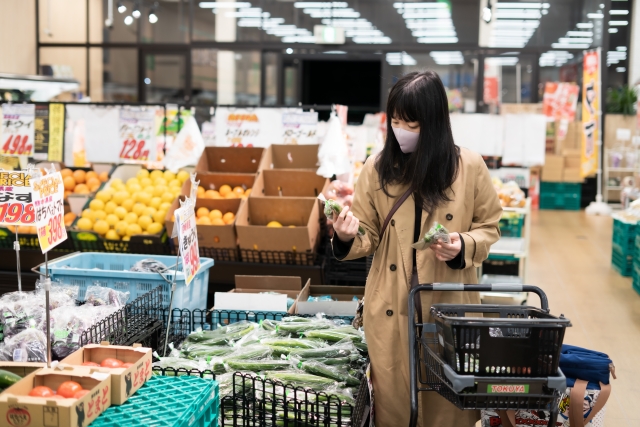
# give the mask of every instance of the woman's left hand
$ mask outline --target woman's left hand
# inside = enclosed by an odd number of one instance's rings
[[[431,245],[430,247],[435,253],[437,259],[445,262],[450,261],[456,257],[460,253],[461,249],[461,238],[459,234],[454,232],[449,234],[450,239],[450,243],[444,243],[440,238],[436,243]]]

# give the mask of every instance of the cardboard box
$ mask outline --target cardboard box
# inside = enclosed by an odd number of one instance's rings
[[[354,295],[359,299],[363,298],[365,290],[363,286],[315,286],[303,289],[296,304],[296,314],[311,314],[324,313],[328,315],[339,316],[355,316],[358,302],[353,300]],[[325,295],[329,295],[336,301],[308,301],[309,296],[317,297]]]
[[[284,197],[309,197],[316,198],[329,184],[329,180],[316,174],[315,172],[302,170],[288,170],[266,169],[261,172],[257,178],[251,193],[251,197],[261,197],[265,196]]]
[[[198,162],[195,171],[200,172],[233,173],[243,173],[254,174],[258,172],[262,159],[265,150],[263,148],[251,147],[206,147]]]
[[[0,370],[8,371],[22,377],[26,377],[28,375],[41,369],[46,367],[46,363],[30,362],[0,362]]]
[[[235,219],[231,224],[223,225],[197,225],[198,244],[200,248],[231,248],[236,249],[237,243],[237,238],[235,230]],[[239,199],[205,199],[197,198],[196,203],[195,210],[201,207],[205,207],[210,210],[218,209],[224,214],[231,211],[236,217],[241,205],[245,200]],[[179,200],[175,199],[164,220],[168,236],[172,235],[174,224],[173,216],[176,209],[179,208]],[[177,238],[174,239],[177,245]]]
[[[564,161],[564,157],[556,155],[545,155],[545,164],[542,170],[541,180],[544,182],[561,182],[563,177]]]
[[[226,293],[220,292],[215,292],[215,307],[211,310],[239,310],[295,313],[297,303],[300,296],[304,294],[308,295],[310,286],[310,280],[308,280],[303,288],[301,278],[289,276],[235,276],[235,288]],[[287,309],[287,297],[294,299],[295,301],[291,308]],[[275,292],[283,295],[276,295],[264,294],[264,292]]]
[[[555,154],[560,155],[566,150],[580,150],[582,145],[582,122],[569,122],[568,125],[566,135],[561,139],[558,134],[560,129],[560,122],[555,122]]]
[[[572,168],[565,168],[563,172],[563,177],[562,181],[565,182],[582,183],[584,180],[581,175],[581,169],[579,165],[578,167]]]
[[[261,170],[274,169],[303,169],[316,171],[318,168],[318,157],[319,145],[284,145],[272,144],[265,152],[260,168]]]
[[[199,181],[199,186],[203,187],[206,190],[217,190],[224,185],[228,185],[233,188],[237,187],[241,187],[245,189],[252,189],[253,186],[256,179],[256,174],[239,174],[203,173],[197,173],[196,180]],[[190,194],[191,186],[191,180],[187,180],[183,183],[182,190],[182,195],[186,196]]]
[[[319,239],[320,224],[319,217],[320,212],[317,206],[319,202],[318,199],[251,197],[242,205],[236,218],[236,230],[238,237],[238,243],[241,249],[268,251],[303,252],[311,252],[315,250]],[[277,221],[284,227],[280,228],[273,228],[265,226],[272,221]]]
[[[565,155],[564,158],[564,169],[579,169],[581,166],[581,155]]]
[[[133,395],[152,375],[151,367],[153,349],[144,347],[139,344],[135,344],[131,347],[125,346],[113,346],[106,342],[99,344],[89,344],[81,348],[64,359],[59,363],[62,365],[80,366],[85,362],[94,362],[100,364],[105,358],[114,358],[126,363],[133,363],[133,367],[125,368],[107,369],[111,374],[111,401],[113,405],[121,405],[125,403],[129,397]]]
[[[84,367],[59,366],[55,369],[45,368],[32,373],[27,376],[0,395],[0,420],[6,420],[7,424],[0,425],[38,427],[86,427],[92,422],[111,405],[111,375],[106,373]],[[47,386],[55,391],[64,381],[74,381],[90,392],[80,399],[70,399],[58,400],[27,396],[35,386]]]

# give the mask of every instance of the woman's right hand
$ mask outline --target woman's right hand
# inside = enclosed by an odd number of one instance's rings
[[[354,239],[358,233],[359,219],[355,217],[348,206],[344,206],[339,216],[335,212],[333,215],[333,227],[336,234],[341,241],[346,243]]]

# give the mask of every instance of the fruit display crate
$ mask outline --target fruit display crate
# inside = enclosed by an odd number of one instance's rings
[[[157,256],[126,254],[98,253],[76,253],[61,257],[49,262],[49,271],[52,280],[58,280],[80,286],[79,300],[83,300],[86,289],[89,285],[96,284],[118,290],[130,292],[131,298],[135,298],[161,285],[162,300],[165,305],[169,305],[171,293],[171,284],[174,278],[176,258],[172,256]],[[183,271],[178,271],[176,277],[176,290],[174,294],[174,306],[193,309],[206,307],[206,299],[202,296],[207,294],[209,279],[209,270],[215,262],[208,258],[201,258],[201,268],[188,287]],[[138,272],[129,270],[138,262],[150,258],[163,264],[168,268],[163,272]],[[44,273],[44,267],[40,266],[40,273]]]
[[[637,244],[636,240],[638,228],[636,223],[627,222],[616,218],[614,218],[613,222],[612,243],[612,247],[616,248],[618,252],[627,255],[633,254],[636,249]]]
[[[633,254],[623,253],[616,248],[617,247],[612,247],[612,254],[611,258],[612,266],[617,272],[623,276],[628,277],[632,276],[633,266],[633,262],[634,258]]]
[[[20,245],[21,250],[41,250],[37,234],[33,233],[23,233],[18,229],[18,234],[17,239]],[[14,244],[16,240],[16,234],[14,229],[6,227],[0,227],[0,248],[5,249],[14,249]],[[67,231],[68,236],[67,239],[55,247],[55,251],[72,252],[76,250],[75,248],[74,241]]]
[[[522,230],[524,226],[524,215],[516,213],[510,212],[504,212],[502,217],[499,222],[499,225],[502,237],[522,237]]]
[[[634,261],[633,265],[632,280],[632,286],[635,291],[639,294],[640,294],[640,261],[636,258]]]
[[[127,425],[143,427],[217,427],[220,408],[220,402],[219,387],[217,382],[192,376],[152,376],[126,403],[120,406],[111,406],[92,423],[92,427],[121,427]]]
[[[580,210],[581,196],[581,184],[577,183],[551,182],[542,182],[540,189],[540,209],[547,210]]]

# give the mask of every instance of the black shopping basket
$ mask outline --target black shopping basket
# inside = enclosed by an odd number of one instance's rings
[[[550,315],[546,295],[539,287],[524,285],[486,285],[434,284],[415,287],[409,295],[409,338],[411,390],[411,427],[416,426],[418,414],[418,393],[422,391],[435,391],[462,410],[528,410],[547,411],[551,413],[548,426],[554,425],[553,421],[557,418],[559,396],[566,388],[566,379],[558,367],[561,348],[566,328],[571,322],[563,316],[557,317]],[[430,310],[435,323],[421,323],[417,321],[415,301],[416,294],[424,291],[521,292],[534,292],[540,296],[541,309],[525,306],[489,305],[434,304]]]

